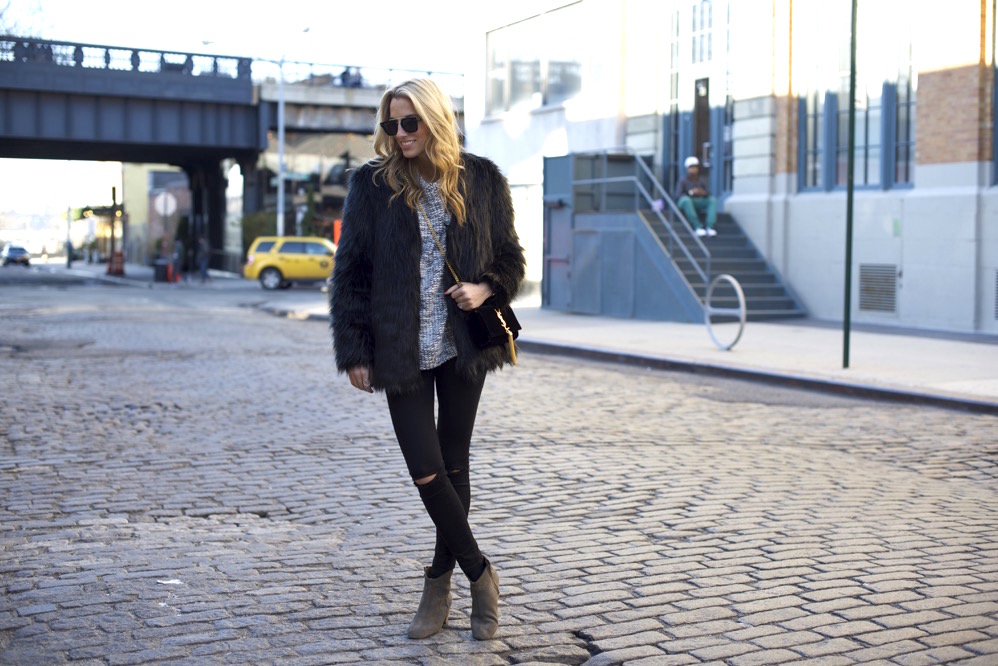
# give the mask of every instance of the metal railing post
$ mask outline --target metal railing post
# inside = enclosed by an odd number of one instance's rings
[[[667,233],[665,242],[658,236],[659,245],[674,262],[678,253],[687,259],[706,290],[712,278],[711,253],[704,244],[695,234],[691,225],[659,182],[640,158],[626,150],[637,166],[632,176],[610,177],[608,171],[609,151],[601,151],[588,154],[593,156],[592,178],[572,180],[573,197],[575,189],[584,185],[591,190],[595,209],[597,188],[599,192],[599,211],[606,212],[607,188],[614,183],[630,183],[634,189],[635,213],[639,212],[642,199],[646,202]],[[689,238],[689,247],[677,231],[677,227],[685,230]],[[663,210],[657,210],[653,204],[656,198],[664,202]],[[642,174],[651,184],[651,188],[645,188],[641,178]],[[687,282],[692,290],[693,285]]]

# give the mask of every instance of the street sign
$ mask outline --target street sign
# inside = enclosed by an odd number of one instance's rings
[[[155,196],[153,202],[154,208],[159,215],[166,217],[170,216],[177,210],[177,201],[175,196],[168,192],[161,192]]]

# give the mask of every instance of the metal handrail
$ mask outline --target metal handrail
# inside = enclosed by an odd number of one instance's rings
[[[37,63],[76,68],[132,71],[146,73],[171,73],[195,76],[211,76],[224,78],[249,79],[251,75],[251,64],[252,58],[211,54],[198,54],[183,52],[41,39],[0,34],[0,62],[19,63]]]
[[[747,319],[747,306],[743,290],[736,278],[727,274],[721,274],[714,278],[707,289],[704,304],[704,314],[705,324],[709,335],[716,345],[723,351],[730,351],[737,343],[743,334]],[[712,315],[723,315],[737,317],[739,325],[736,335],[730,343],[724,344],[719,341],[714,333],[712,319]],[[711,305],[711,298],[715,289],[722,282],[727,282],[734,291],[738,305],[738,308],[716,308]]]
[[[573,180],[573,191],[576,185],[603,185],[611,183],[632,183],[635,187],[635,209],[637,209],[639,196],[645,200],[669,234],[670,244],[678,245],[683,255],[688,259],[705,286],[710,282],[711,270],[711,253],[699,238],[685,216],[645,164],[627,148],[619,151],[600,151],[596,154],[602,157],[603,174],[607,172],[607,156],[612,152],[616,154],[624,153],[631,157],[635,163],[639,165],[644,174],[653,185],[662,200],[668,205],[679,221],[687,230],[696,250],[703,255],[702,262],[698,260],[683,241],[667,216],[655,208],[653,195],[643,186],[638,176],[608,177]],[[603,208],[605,208],[606,187],[602,189]],[[674,249],[663,247],[670,256],[675,256]]]
[[[257,84],[279,78],[279,61],[261,57],[195,53],[55,40],[0,34],[0,63],[33,63],[85,69],[130,71],[148,74],[170,74],[252,80]],[[324,63],[283,60],[284,80],[293,85],[349,87],[342,77],[344,70],[355,70],[357,87],[381,89],[405,79],[420,76],[432,76],[453,97],[460,99],[464,97],[464,76],[460,73]]]

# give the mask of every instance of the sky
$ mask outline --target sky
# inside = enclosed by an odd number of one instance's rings
[[[285,3],[259,0],[173,0],[157,3],[128,0],[0,0],[0,32],[81,43],[274,59],[319,63],[463,73],[467,67],[484,67],[484,53],[468,55],[474,38],[483,32],[529,16],[546,7],[568,4],[568,0],[506,0],[484,3],[467,0],[379,0],[370,3],[353,0],[301,0]],[[120,168],[107,164],[38,160],[0,160],[0,210],[39,215],[52,210],[64,216],[66,208],[110,203],[111,186],[120,183]]]

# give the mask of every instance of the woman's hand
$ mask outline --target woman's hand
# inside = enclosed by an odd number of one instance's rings
[[[366,366],[356,366],[348,370],[348,374],[351,384],[356,388],[372,394],[374,390],[370,385],[370,369]]]
[[[489,298],[493,295],[493,288],[487,283],[460,283],[452,286],[444,293],[453,299],[459,309],[467,311],[473,310],[479,307]]]

